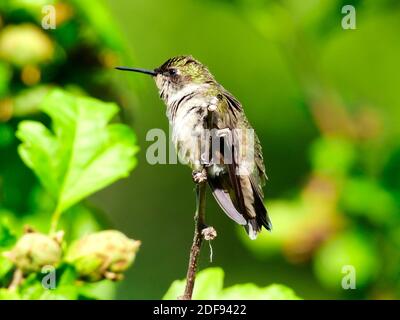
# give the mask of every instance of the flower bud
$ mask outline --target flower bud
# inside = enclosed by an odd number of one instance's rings
[[[50,265],[54,266],[57,265],[61,258],[62,254],[61,242],[58,234],[53,237],[40,233],[30,232],[23,235],[17,242],[12,250],[4,253],[4,256],[14,263],[18,269],[19,269],[24,273],[36,272],[40,271],[43,266]]]
[[[73,243],[67,253],[66,261],[74,265],[81,278],[91,281],[98,281],[105,278],[113,280],[118,280],[122,278],[122,274],[133,262],[140,245],[140,241],[130,239],[120,232],[115,230],[107,230],[88,235]]]

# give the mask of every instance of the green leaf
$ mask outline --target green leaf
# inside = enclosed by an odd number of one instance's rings
[[[6,289],[4,288],[0,288],[0,300],[20,300],[21,298],[19,294],[15,291]]]
[[[64,219],[62,224],[60,224],[60,228],[65,231],[65,235],[64,239],[68,242],[78,239],[88,234],[98,231],[102,228],[101,218],[99,211],[95,209],[87,207],[84,203],[81,203],[72,207],[64,213]]]
[[[5,252],[0,251],[0,286],[4,283],[11,273],[14,267],[13,263],[10,260],[3,256],[3,253]]]
[[[108,124],[118,111],[117,105],[110,103],[105,103],[95,99],[86,97],[76,97],[59,90],[54,90],[46,97],[40,108],[51,117],[53,123],[52,132],[41,123],[33,121],[24,121],[20,123],[17,134],[22,142],[19,148],[19,153],[25,164],[34,171],[47,191],[57,199],[57,211],[62,212],[86,197],[121,178],[126,177],[136,164],[134,156],[138,149],[135,145],[135,136],[129,127],[121,124]]]
[[[51,90],[52,87],[49,85],[38,85],[33,87],[29,87],[20,91],[13,96],[13,117],[27,117],[36,114],[40,111],[39,107],[41,103]]]
[[[12,230],[11,227],[12,224],[9,218],[10,212],[0,209],[0,286],[4,285],[4,282],[8,282],[7,281],[12,275],[12,271],[14,267],[13,263],[9,259],[4,256],[4,252],[8,249],[12,247],[16,241],[16,236]]]
[[[40,297],[43,293],[44,288],[43,287],[41,282],[42,278],[40,278],[44,275],[39,276],[39,274],[37,273],[31,273],[22,283],[20,286],[20,294],[22,299],[27,300],[35,300],[40,299]]]
[[[221,268],[209,268],[199,272],[196,278],[195,286],[193,294],[193,299],[215,299],[223,287],[223,281],[224,273]],[[186,280],[175,280],[163,298],[165,300],[170,300],[177,299],[178,297],[183,295],[185,287]]]
[[[14,233],[12,231],[10,227],[10,223],[7,218],[8,217],[1,217],[0,220],[0,248],[8,248],[12,246],[16,241],[16,237]],[[1,210],[0,209],[0,214],[2,214]]]
[[[238,299],[253,300],[299,300],[300,298],[295,294],[293,290],[283,285],[277,284],[273,284],[267,287],[261,288],[251,283],[243,284],[235,285],[231,287],[224,289],[220,295],[219,294],[219,299],[228,300],[234,300]]]
[[[63,286],[72,284],[77,280],[78,276],[76,271],[74,267],[70,265],[66,264],[65,264],[57,270],[57,275],[59,275],[59,279],[57,282],[59,286]]]
[[[76,273],[73,267],[68,265],[64,265],[59,269],[57,269],[56,274],[56,289],[47,289],[43,287],[42,283],[43,277],[46,275],[43,273],[34,273],[30,274],[20,287],[20,292],[22,299],[35,300],[75,300],[78,298],[79,290],[79,286],[76,285]]]
[[[71,284],[72,285],[68,285],[60,287],[59,287],[53,290],[47,289],[43,289],[43,292],[38,299],[41,300],[77,300],[78,296],[78,288],[75,286]]]
[[[223,287],[224,271],[220,268],[208,268],[199,273],[196,278],[197,283],[194,289],[194,297],[197,299],[212,299],[216,298]]]
[[[103,280],[98,282],[90,283],[84,283],[80,289],[79,294],[80,294],[80,298],[85,299],[97,299],[110,300],[115,298],[116,292],[116,283],[109,280]]]
[[[229,288],[223,289],[223,283],[224,273],[221,268],[209,268],[197,273],[193,295],[193,299],[225,299],[229,300],[240,299],[240,300],[253,299],[282,300],[300,299],[293,291],[293,290],[283,285],[275,284],[262,288],[259,287],[252,283],[235,285]],[[178,297],[182,296],[184,291],[186,280],[175,280],[162,299],[167,300],[177,299]]]

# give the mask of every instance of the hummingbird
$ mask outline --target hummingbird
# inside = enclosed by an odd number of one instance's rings
[[[206,66],[189,55],[170,58],[159,67],[153,70],[125,67],[115,67],[119,70],[138,72],[152,76],[158,89],[160,97],[166,105],[166,112],[172,131],[172,140],[180,159],[191,167],[193,180],[197,183],[207,182],[216,201],[228,217],[244,227],[251,239],[255,239],[263,227],[271,231],[272,225],[265,207],[263,188],[267,179],[260,142],[246,117],[241,103],[221,85],[217,82]],[[253,132],[252,139],[242,135],[239,131]],[[211,160],[204,156],[209,148],[213,149],[211,153]],[[217,141],[212,148],[210,140]],[[252,152],[247,152],[251,144]]]

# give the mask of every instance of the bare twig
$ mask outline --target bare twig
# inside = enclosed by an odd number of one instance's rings
[[[205,212],[206,190],[206,184],[207,183],[203,182],[196,185],[196,202],[195,225],[194,236],[192,246],[190,251],[190,255],[188,268],[186,280],[186,285],[184,295],[180,298],[183,300],[191,300],[193,292],[198,261],[199,256],[202,243],[205,234],[201,231],[206,228],[205,221]]]

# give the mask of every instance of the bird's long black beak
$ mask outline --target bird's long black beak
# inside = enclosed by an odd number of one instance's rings
[[[123,67],[119,66],[114,68],[120,70],[125,71],[129,71],[142,73],[147,74],[152,76],[156,76],[158,73],[154,70],[150,70],[138,68]]]

